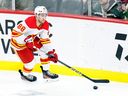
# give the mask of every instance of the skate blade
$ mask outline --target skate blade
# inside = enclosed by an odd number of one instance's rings
[[[29,81],[23,77],[21,77],[21,80],[25,82],[31,82]]]
[[[48,83],[55,82],[59,81],[59,78],[54,79],[46,78],[48,79],[43,79],[44,82]]]
[[[26,82],[35,82],[37,80],[32,81],[25,79],[27,78],[21,77],[22,80]]]

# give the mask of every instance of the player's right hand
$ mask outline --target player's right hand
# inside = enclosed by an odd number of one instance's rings
[[[33,50],[34,45],[33,40],[34,39],[30,36],[27,37],[27,39],[26,37],[24,41],[26,42],[26,45],[28,48]]]

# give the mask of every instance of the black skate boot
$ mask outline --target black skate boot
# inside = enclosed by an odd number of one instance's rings
[[[44,67],[40,66],[43,74],[43,78],[48,80],[48,81],[52,80],[52,81],[56,80],[54,81],[58,80],[58,77],[60,77],[56,74],[52,73],[48,70],[43,70],[43,68]]]
[[[33,82],[37,80],[37,77],[29,74],[28,76],[25,76],[21,70],[19,70],[20,76],[21,74],[21,78],[22,80],[26,80],[32,82]]]

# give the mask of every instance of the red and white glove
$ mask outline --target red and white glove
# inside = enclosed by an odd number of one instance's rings
[[[27,39],[26,37],[24,41],[26,42],[26,45],[28,48],[33,50],[34,49],[33,46],[34,48],[33,38],[30,36],[27,37]]]
[[[55,53],[55,49],[51,50],[53,51],[49,51],[48,54],[47,52],[49,60],[55,62],[53,63],[57,63],[58,59],[58,55]]]

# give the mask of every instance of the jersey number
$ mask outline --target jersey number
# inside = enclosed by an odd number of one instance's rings
[[[22,33],[26,28],[24,27],[26,26],[24,26],[21,24],[20,24],[17,26],[18,30],[19,28]]]

